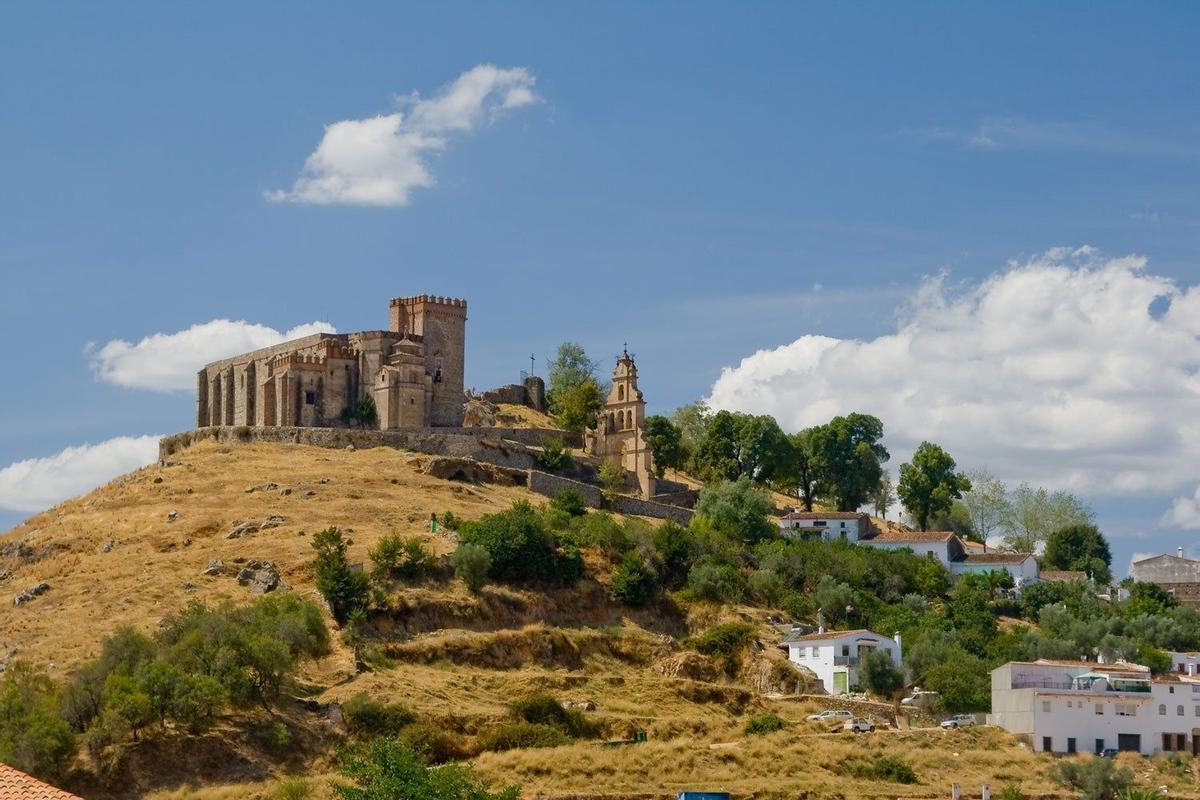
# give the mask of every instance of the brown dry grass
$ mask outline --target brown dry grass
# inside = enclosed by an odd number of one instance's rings
[[[645,614],[626,614],[617,606],[575,616],[605,621],[597,628],[569,622],[571,597],[495,587],[478,599],[453,584],[403,588],[393,594],[397,632],[407,656],[393,666],[356,674],[344,649],[307,669],[304,678],[322,690],[321,702],[340,701],[359,691],[400,703],[467,738],[505,717],[510,701],[537,690],[550,691],[562,700],[591,700],[598,708],[591,715],[612,737],[647,730],[647,744],[611,747],[588,741],[551,749],[485,753],[473,759],[479,773],[499,784],[521,783],[528,798],[665,796],[685,787],[723,789],[759,798],[944,797],[955,780],[972,792],[985,780],[996,790],[1008,782],[1022,783],[1027,796],[1066,797],[1043,777],[1051,759],[1031,753],[999,730],[884,732],[866,735],[825,735],[802,719],[820,706],[813,701],[769,700],[736,683],[706,684],[661,674],[660,656],[673,646]],[[18,656],[50,664],[58,674],[95,653],[102,637],[124,623],[146,629],[190,599],[247,601],[251,596],[230,577],[206,578],[198,573],[210,559],[260,558],[273,561],[296,591],[312,592],[310,536],[331,524],[351,531],[353,560],[366,560],[366,550],[384,533],[424,533],[430,513],[447,511],[473,518],[530,497],[524,489],[466,485],[425,477],[418,469],[426,457],[385,449],[338,451],[294,445],[222,445],[204,443],[177,455],[175,466],[145,468],[29,520],[12,532],[36,549],[48,545],[59,549],[41,561],[0,565],[18,573],[5,590],[47,580],[52,590],[26,607],[0,606],[0,646],[17,648]],[[184,749],[172,771],[188,777],[142,783],[168,787],[144,795],[158,800],[271,798],[278,778],[256,782],[211,764],[188,771]],[[830,769],[849,755],[896,755],[911,763],[922,782],[914,786],[848,779]],[[331,797],[328,757],[339,737],[300,710],[290,710],[290,723],[313,726],[304,741],[325,743],[306,763],[314,800]],[[1122,756],[1144,786],[1169,785],[1174,797],[1197,797],[1195,778],[1173,776],[1161,760]],[[742,733],[748,715],[773,710],[791,723],[785,730],[761,738]],[[261,520],[272,513],[285,517],[286,525],[235,541],[224,536],[241,519]],[[415,619],[439,620],[438,614],[463,614],[463,624],[413,634],[401,632]],[[733,612],[690,608],[686,626],[700,628]],[[603,588],[593,584],[575,589],[576,604],[604,604]],[[290,496],[243,489],[268,482],[294,488]],[[544,612],[546,620],[577,627],[527,628],[528,617]],[[281,777],[296,765],[262,759],[255,761]],[[438,553],[453,549],[453,537],[429,537]],[[491,653],[477,663],[453,664],[465,652]],[[571,667],[546,651],[571,654]],[[111,537],[117,544],[107,555],[100,548]],[[179,511],[178,522],[165,521],[170,510]]]

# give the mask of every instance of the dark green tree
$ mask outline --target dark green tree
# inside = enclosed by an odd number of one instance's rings
[[[703,401],[697,401],[677,408],[671,416],[671,422],[680,430],[682,446],[689,452],[694,451],[703,437],[712,416],[710,409]]]
[[[594,426],[597,415],[604,403],[601,386],[593,379],[589,378],[578,384],[564,388],[555,395],[556,399],[552,407],[558,424],[564,429],[576,433],[581,433],[587,428]]]
[[[1108,543],[1097,527],[1091,524],[1076,524],[1057,529],[1047,538],[1045,551],[1041,560],[1043,569],[1082,571],[1103,586],[1107,586],[1112,580],[1111,566],[1112,556]]]
[[[74,754],[76,741],[70,726],[59,714],[59,688],[51,679],[26,662],[16,662],[8,668],[0,679],[0,761],[47,780],[57,778],[64,772]]]
[[[708,481],[734,480],[745,477],[759,483],[767,483],[786,476],[791,460],[791,442],[773,418],[766,415],[757,416],[730,412],[722,410],[714,414],[693,453],[691,463],[698,475]]]
[[[346,554],[350,543],[336,526],[321,531],[313,537],[312,546],[316,550],[315,573],[317,588],[328,603],[335,618],[343,624],[356,609],[366,609],[369,585],[366,573],[351,570]]]
[[[620,563],[613,573],[610,590],[610,594],[614,600],[633,606],[643,606],[652,599],[658,587],[658,581],[656,573],[637,552],[631,551],[624,554]]]
[[[494,792],[466,766],[451,764],[434,769],[427,768],[416,752],[389,738],[378,738],[364,746],[355,747],[343,752],[340,770],[342,775],[353,781],[353,786],[335,784],[333,788],[339,800],[461,800],[519,800],[519,787],[510,787]]]
[[[695,508],[696,515],[704,520],[717,531],[738,541],[753,545],[778,534],[778,528],[772,517],[774,506],[769,496],[753,486],[747,476],[734,481],[726,482],[702,489]]]
[[[859,668],[859,678],[862,684],[871,692],[880,697],[891,699],[904,687],[904,677],[902,672],[893,662],[892,658],[886,650],[876,649],[868,653],[860,659]]]
[[[916,522],[919,529],[925,530],[931,517],[952,507],[954,500],[961,498],[962,492],[970,490],[970,482],[963,474],[956,472],[957,465],[952,457],[938,445],[923,441],[916,450],[910,463],[901,465],[897,492],[906,509]]]
[[[687,451],[683,444],[681,431],[666,417],[659,415],[646,417],[645,424],[647,441],[653,453],[654,470],[657,477],[662,479],[667,469],[679,470],[683,468],[687,460]]]
[[[806,511],[812,511],[814,503],[820,493],[820,485],[817,461],[813,454],[812,437],[812,429],[805,430],[788,436],[790,446],[785,464],[775,477],[774,483],[780,490],[798,497]]]
[[[881,420],[869,415],[853,413],[842,417],[837,417],[824,425],[814,428],[809,435],[810,452],[820,481],[821,491],[840,511],[853,511],[869,501],[883,474],[882,464],[891,456],[881,443],[883,428]]]

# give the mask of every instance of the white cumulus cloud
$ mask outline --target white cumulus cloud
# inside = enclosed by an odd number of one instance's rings
[[[98,444],[69,447],[52,456],[18,461],[0,469],[0,507],[20,512],[34,512],[42,510],[66,499],[91,490],[124,473],[154,462],[158,455],[158,436],[122,437],[111,438]]]
[[[1174,499],[1169,509],[1159,523],[1161,527],[1171,527],[1191,530],[1200,529],[1200,486],[1189,496],[1181,496]]]
[[[775,415],[786,428],[801,429],[854,410],[882,418],[895,461],[906,458],[922,439],[945,446],[964,468],[987,466],[1007,480],[1024,480],[1088,494],[1172,492],[1196,480],[1200,455],[1200,339],[1200,287],[1180,287],[1170,279],[1147,272],[1142,257],[1104,258],[1089,248],[1054,250],[1023,263],[1011,263],[979,284],[950,286],[944,275],[925,280],[899,314],[895,331],[872,339],[841,339],[807,334],[778,349],[760,351],[725,369],[712,387],[710,401],[714,407]]]
[[[428,164],[431,153],[447,148],[449,134],[471,132],[484,118],[536,102],[534,76],[525,68],[501,68],[485,63],[469,70],[427,100],[414,94],[401,100],[401,111],[363,119],[341,120],[327,126],[323,137],[290,190],[275,190],[265,194],[271,201],[323,205],[408,206],[412,189],[431,187],[435,181]]]
[[[195,391],[197,371],[207,363],[315,333],[332,333],[336,331],[330,323],[315,321],[282,332],[268,326],[240,321],[218,319],[172,333],[156,333],[145,337],[135,344],[121,339],[112,340],[97,348],[90,343],[87,350],[93,370],[102,380],[123,387],[167,392],[178,391]]]

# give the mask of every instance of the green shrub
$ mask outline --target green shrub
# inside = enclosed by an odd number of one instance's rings
[[[312,545],[317,552],[315,567],[317,588],[329,605],[333,615],[339,623],[344,623],[355,608],[366,608],[369,588],[367,575],[352,570],[346,557],[346,551],[350,543],[335,526],[317,533],[313,538]]]
[[[280,720],[275,720],[268,725],[265,734],[265,741],[268,748],[275,753],[281,753],[285,752],[292,740],[291,732],[286,723]]]
[[[427,768],[415,752],[393,739],[375,739],[369,745],[351,748],[341,753],[340,773],[354,782],[355,786],[333,785],[334,794],[341,800],[394,800],[401,797],[410,800],[519,800],[519,787],[509,787],[497,792],[489,791],[486,783],[475,776],[469,767],[449,765],[433,770]]]
[[[751,573],[747,580],[747,588],[754,599],[768,607],[776,607],[786,590],[786,585],[781,577],[775,572],[771,570],[760,569]]]
[[[305,780],[301,778],[290,777],[279,779],[271,796],[272,800],[306,800],[312,793],[311,785]]]
[[[559,490],[553,497],[550,503],[550,507],[564,512],[573,517],[585,516],[588,512],[586,502],[583,496],[577,489],[567,487]]]
[[[523,748],[557,747],[568,743],[569,739],[562,731],[549,725],[524,722],[502,724],[488,728],[478,734],[477,745],[481,751],[502,751]]]
[[[373,563],[373,576],[377,578],[395,577],[410,580],[423,578],[434,570],[437,562],[435,556],[421,536],[403,537],[395,534],[383,536],[368,553]]]
[[[642,606],[651,600],[657,591],[658,586],[656,573],[635,551],[626,552],[612,576],[610,591],[611,596],[614,600],[633,606]]]
[[[451,531],[455,531],[459,530],[463,520],[451,511],[446,511],[438,518],[440,526]]]
[[[735,622],[720,624],[712,627],[690,640],[691,646],[698,651],[713,658],[724,671],[731,674],[740,666],[742,652],[755,640],[755,627],[746,623]]]
[[[598,475],[603,496],[606,503],[611,504],[625,491],[626,479],[626,474],[624,469],[606,461],[599,468]]]
[[[399,744],[413,751],[427,764],[442,764],[460,757],[464,751],[458,738],[443,727],[430,722],[420,721],[409,724],[401,729],[395,737]]]
[[[539,515],[529,503],[520,501],[505,511],[485,516],[475,522],[464,523],[459,537],[465,543],[478,545],[487,551],[491,560],[489,575],[497,580],[516,581],[535,579],[552,579],[557,575],[556,549],[553,537],[543,524]]]
[[[741,576],[735,568],[727,564],[701,563],[693,567],[688,574],[688,593],[695,599],[719,603],[737,603],[744,595],[744,584]]]
[[[341,707],[347,729],[352,735],[364,737],[383,736],[393,736],[402,728],[416,721],[416,715],[400,704],[386,704],[373,698],[365,692],[358,692],[346,700]]]
[[[538,464],[548,471],[554,472],[565,469],[571,465],[573,460],[569,448],[562,437],[548,437],[541,440],[541,452],[537,455]]]
[[[997,796],[998,800],[1026,800],[1025,796],[1019,785],[1015,784],[1007,784],[998,792]]]
[[[657,527],[652,534],[652,542],[662,564],[661,577],[663,584],[671,588],[678,588],[686,582],[689,572],[698,556],[699,547],[694,532],[673,521],[667,521]]]
[[[535,693],[510,703],[510,710],[517,719],[530,724],[550,726],[561,731],[568,736],[576,738],[589,738],[598,734],[598,727],[590,721],[578,709],[567,709],[554,697],[546,693]]]
[[[906,784],[913,784],[918,782],[917,776],[910,766],[900,758],[891,756],[880,756],[871,761],[858,757],[852,757],[845,759],[834,766],[833,771],[839,774],[865,779],[887,781]]]
[[[59,688],[51,679],[26,662],[15,662],[0,677],[0,762],[45,779],[54,779],[63,774],[75,752],[76,738],[69,724],[59,716]]]
[[[1094,757],[1086,760],[1062,760],[1051,765],[1047,773],[1048,777],[1053,781],[1080,793],[1080,800],[1116,800],[1120,794],[1131,788],[1133,775],[1129,769],[1116,766],[1112,760],[1103,758]]]
[[[786,727],[786,721],[774,713],[763,713],[752,717],[748,720],[744,728],[744,732],[749,735],[761,735],[777,731]]]
[[[617,558],[632,548],[633,542],[625,528],[607,512],[594,512],[575,519],[572,526],[572,532],[580,545],[595,547],[611,559]]]
[[[472,593],[478,593],[486,582],[491,566],[491,558],[487,550],[482,546],[468,542],[459,545],[450,558],[450,563],[456,576],[463,581]]]

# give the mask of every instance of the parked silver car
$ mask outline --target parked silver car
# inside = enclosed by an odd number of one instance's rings
[[[971,727],[976,725],[976,721],[974,716],[969,714],[958,714],[950,717],[940,723],[940,726],[945,729]]]
[[[866,732],[873,732],[876,726],[870,721],[856,717],[844,723],[843,728],[844,731],[857,733]]]
[[[822,722],[849,721],[855,717],[850,711],[842,710],[828,710],[815,714],[811,714],[805,718],[809,721]]]

